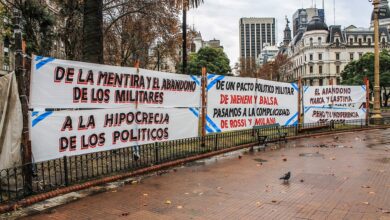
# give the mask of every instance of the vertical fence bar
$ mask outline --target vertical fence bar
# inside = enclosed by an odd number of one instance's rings
[[[65,186],[69,186],[68,171],[68,160],[67,156],[64,156],[63,159],[63,164],[64,174]]]
[[[201,108],[202,112],[201,123],[201,131],[202,141],[201,146],[204,147],[205,147],[204,138],[206,134],[206,116],[207,112],[206,105],[207,99],[206,101],[207,96],[206,92],[207,84],[207,72],[206,67],[202,67],[202,78],[201,80],[202,92],[201,96],[202,100],[202,104]]]
[[[154,149],[155,153],[154,151],[155,155],[155,164],[159,164],[159,145],[156,141],[154,145]]]
[[[369,124],[370,107],[370,90],[369,81],[368,77],[365,77],[364,81],[366,88],[366,106],[365,104],[366,110],[366,126],[370,125]]]

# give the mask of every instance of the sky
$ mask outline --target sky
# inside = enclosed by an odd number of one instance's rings
[[[277,19],[277,39],[280,43],[283,39],[283,31],[285,27],[285,15],[291,22],[293,13],[300,8],[308,8],[315,4],[318,8],[322,8],[322,0],[204,0],[204,4],[200,5],[198,9],[191,9],[188,14],[188,25],[194,25],[197,30],[201,32],[203,40],[207,40],[216,39],[220,40],[223,47],[231,62],[231,67],[238,61],[239,55],[239,19],[242,17],[273,17]],[[334,24],[334,20],[336,24],[345,27],[352,25],[359,27],[369,27],[372,8],[372,3],[366,0],[324,0],[326,22],[328,26]],[[334,12],[334,1],[335,1],[335,13]],[[292,23],[290,27],[292,30]]]

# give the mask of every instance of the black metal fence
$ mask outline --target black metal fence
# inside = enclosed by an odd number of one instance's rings
[[[159,164],[209,152],[230,148],[245,144],[257,144],[257,138],[253,129],[215,134],[210,134],[203,138],[199,137],[144,145],[136,147],[130,147],[119,149],[62,158],[48,161],[25,165],[8,169],[0,170],[0,203],[4,203],[21,199],[30,195],[50,191],[62,187],[124,172],[134,171],[143,168]],[[257,129],[262,133],[267,135],[270,142],[278,140],[278,131],[286,132],[288,137],[297,136],[304,133],[312,133],[339,130],[362,128],[367,126],[365,120],[356,120],[341,122],[304,124],[300,125],[286,126]],[[27,184],[22,171],[32,174],[32,182]]]

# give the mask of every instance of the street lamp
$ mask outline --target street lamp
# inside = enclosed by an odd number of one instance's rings
[[[372,3],[374,7],[374,41],[375,49],[374,54],[375,52],[374,79],[374,108],[372,117],[374,121],[375,124],[380,124],[382,120],[381,110],[380,95],[380,78],[379,67],[380,69],[379,60],[379,14],[384,12],[379,9],[380,0],[367,0]]]

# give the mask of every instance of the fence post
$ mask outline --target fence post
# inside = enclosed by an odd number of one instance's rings
[[[68,171],[68,161],[67,156],[64,156],[63,159],[64,172],[65,186],[69,186]]]
[[[366,126],[369,126],[369,122],[370,110],[370,88],[369,84],[370,86],[369,80],[366,76],[364,80],[364,81],[366,88],[366,106],[365,104],[366,110]]]
[[[156,141],[154,145],[155,155],[155,164],[159,164],[159,143],[157,142]]]
[[[206,125],[207,103],[207,89],[206,91],[207,83],[207,71],[205,67],[202,67],[202,81],[201,79],[202,91],[201,95],[202,100],[201,113],[202,113],[201,120],[202,129],[201,130],[202,141],[201,146],[204,147],[205,147],[204,137],[206,136]]]
[[[215,140],[214,141],[214,150],[217,151],[218,149],[218,133],[214,135]]]

